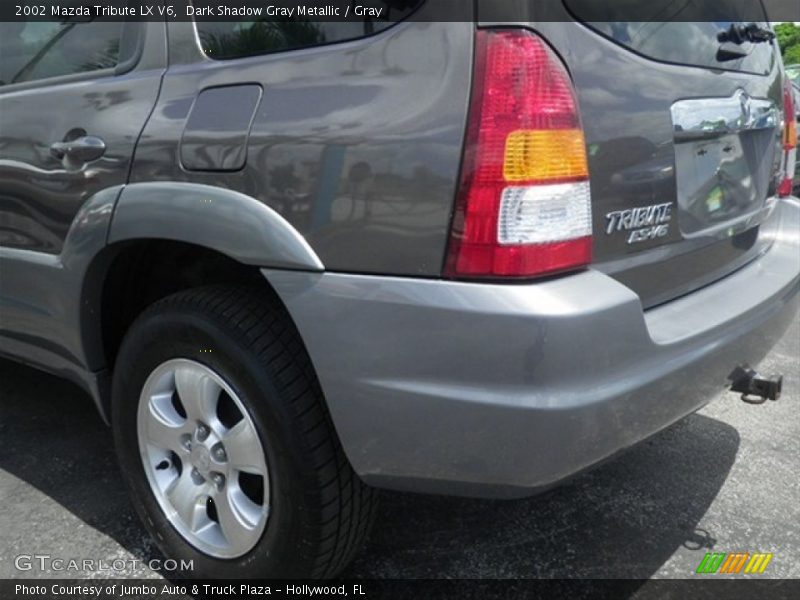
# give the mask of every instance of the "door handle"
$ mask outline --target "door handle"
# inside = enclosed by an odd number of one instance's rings
[[[53,143],[50,147],[51,154],[56,158],[61,159],[67,158],[75,162],[84,163],[98,159],[106,152],[106,146],[103,140],[95,136],[86,135],[73,140]]]

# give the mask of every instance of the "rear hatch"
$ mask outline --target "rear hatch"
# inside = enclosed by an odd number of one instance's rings
[[[745,15],[738,0],[696,3],[661,0],[635,4],[635,15],[630,3],[587,0],[540,3],[533,18],[535,28],[555,47],[569,68],[576,87],[588,145],[593,213],[595,268],[605,271],[637,292],[646,308],[662,303],[714,281],[742,266],[765,249],[769,237],[762,231],[772,209],[780,172],[783,99],[781,69],[776,42],[720,42],[719,33],[744,24],[770,31],[760,2],[748,2]],[[713,3],[716,17],[734,19],[711,21],[706,10]]]

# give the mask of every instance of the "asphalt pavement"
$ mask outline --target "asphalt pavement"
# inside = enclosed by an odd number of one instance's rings
[[[744,405],[734,394],[722,392],[705,408],[616,459],[543,495],[519,501],[490,501],[385,493],[373,535],[345,576],[359,578],[691,578],[706,552],[770,552],[775,555],[762,577],[800,578],[800,328],[797,321],[760,368],[765,372],[785,374],[783,399],[758,406]],[[56,571],[37,567],[22,572],[15,564],[19,555],[45,554],[54,557],[146,561],[162,558],[137,519],[122,482],[113,451],[111,434],[97,415],[90,399],[72,384],[7,361],[0,361],[0,578],[37,577],[109,577],[109,572]],[[130,569],[125,574],[158,578],[155,572]]]

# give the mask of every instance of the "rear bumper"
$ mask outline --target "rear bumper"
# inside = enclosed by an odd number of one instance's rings
[[[771,233],[776,239],[767,253],[725,279],[665,305],[644,312],[635,292],[595,270],[527,285],[495,285],[361,276],[264,271],[294,317],[313,361],[344,449],[356,472],[367,482],[382,487],[424,492],[501,497],[525,496],[567,477],[647,437],[702,406],[725,386],[727,376],[738,363],[758,364],[797,314],[800,285],[800,203],[781,200]]]

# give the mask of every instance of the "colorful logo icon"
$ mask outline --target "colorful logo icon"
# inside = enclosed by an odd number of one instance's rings
[[[771,553],[706,553],[695,573],[702,574],[763,574],[774,555]]]

